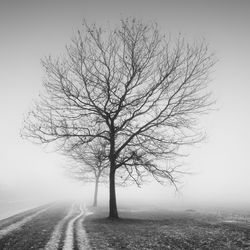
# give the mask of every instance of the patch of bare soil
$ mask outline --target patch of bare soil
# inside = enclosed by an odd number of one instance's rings
[[[84,223],[92,249],[96,249],[100,250],[105,249],[169,249],[173,250],[182,249],[212,249],[210,250],[219,249],[221,250],[226,249],[250,249],[250,225],[246,223],[245,224],[235,223],[224,223],[219,220],[215,216],[196,213],[177,213],[157,211],[121,212],[120,215],[122,219],[112,220],[105,218],[108,214],[101,210],[97,210],[86,218]]]

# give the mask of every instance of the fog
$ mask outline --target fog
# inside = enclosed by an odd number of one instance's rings
[[[66,45],[85,17],[89,23],[106,24],[117,24],[121,17],[134,16],[146,21],[157,21],[162,32],[176,36],[179,32],[188,39],[206,39],[218,60],[213,72],[210,87],[217,102],[216,106],[217,110],[200,119],[200,124],[207,132],[207,138],[204,143],[190,149],[190,156],[184,159],[184,168],[193,173],[180,178],[178,193],[172,185],[164,186],[151,182],[139,188],[135,186],[117,189],[118,205],[159,206],[169,209],[208,208],[250,208],[249,192],[250,188],[250,161],[248,154],[250,135],[250,86],[249,82],[250,54],[249,46],[250,42],[249,26],[250,20],[250,2],[246,1],[154,1],[58,1],[1,0],[0,5],[0,25],[1,35],[0,58],[0,118],[0,204],[2,217],[42,203],[68,198],[74,199],[80,197],[90,203],[93,195],[93,183],[77,183],[66,177],[62,167],[67,163],[66,159],[49,149],[31,143],[20,138],[20,132],[23,116],[28,110],[33,99],[37,98],[42,88],[43,74],[39,59],[48,55],[56,56],[64,53]],[[100,188],[99,198],[100,204],[107,205],[109,188],[105,185]]]

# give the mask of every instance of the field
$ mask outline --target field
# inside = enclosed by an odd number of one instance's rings
[[[169,249],[174,250],[181,249],[188,250],[209,249],[213,250],[234,249],[250,249],[250,213],[203,213],[192,210],[180,211],[170,211],[155,209],[132,209],[124,208],[119,210],[120,219],[107,219],[107,209],[103,208],[94,209],[85,207],[82,203],[69,203],[65,204],[50,204],[26,211],[0,221],[0,250],[26,250],[30,249],[59,250],[114,250],[125,249],[138,250],[155,249],[160,250]]]
[[[60,205],[61,206],[54,206],[52,210],[48,206],[40,207],[24,212],[0,221],[0,250],[12,250],[45,249],[45,245],[49,240],[56,224],[65,216],[69,207]]]
[[[227,213],[221,214],[205,214],[194,211],[174,212],[158,210],[153,211],[131,210],[122,210],[119,216],[123,219],[113,220],[105,218],[108,215],[104,209],[96,209],[93,213],[85,218],[84,224],[92,249],[174,249],[221,249],[250,249],[250,224],[249,217],[236,215],[233,216]]]

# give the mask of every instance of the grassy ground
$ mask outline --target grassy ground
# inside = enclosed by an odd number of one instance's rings
[[[36,212],[41,209],[47,207],[45,206],[39,206],[41,207],[34,208],[17,214],[9,217],[5,219],[0,220],[0,230],[5,227],[18,221],[27,216],[31,215],[31,214]]]
[[[21,228],[10,233],[4,237],[0,239],[0,250],[24,250],[33,249],[37,250],[39,249],[43,249],[47,242],[48,242],[56,224],[66,215],[69,206],[54,206],[54,207],[37,216],[28,223],[24,224]],[[13,222],[18,218],[26,217],[23,215],[30,214],[30,211],[29,211],[13,217],[12,217],[1,222],[3,225],[10,220]]]
[[[96,249],[100,250],[105,249],[169,249],[173,250],[178,249],[216,249],[220,250],[227,249],[250,249],[250,226],[247,222],[243,223],[227,223],[220,219],[214,215],[208,215],[195,212],[179,212],[149,211],[124,211],[119,213],[122,219],[116,220],[107,219],[107,213],[102,209],[98,209],[91,215],[87,216],[84,223],[92,249]]]

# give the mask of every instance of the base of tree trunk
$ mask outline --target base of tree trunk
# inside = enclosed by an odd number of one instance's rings
[[[109,189],[110,193],[109,208],[109,218],[113,219],[117,219],[119,218],[118,213],[116,199],[115,182],[115,171],[110,171],[110,185]]]
[[[119,216],[115,217],[111,216],[106,217],[111,220],[119,220],[121,218]]]

